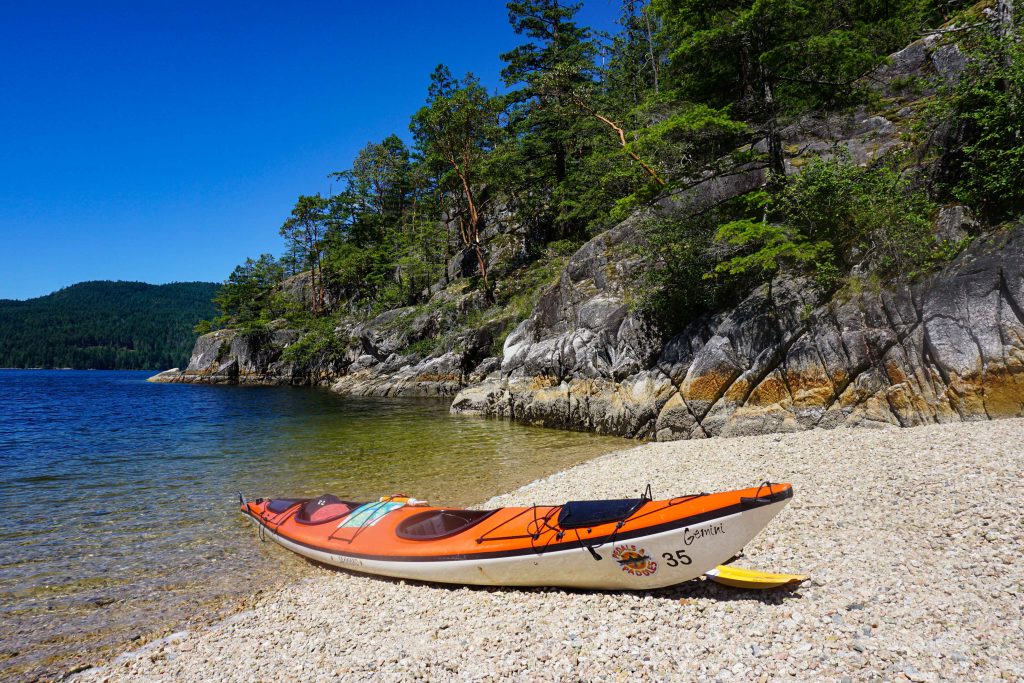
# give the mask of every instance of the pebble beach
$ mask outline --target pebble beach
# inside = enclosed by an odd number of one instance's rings
[[[587,681],[690,680],[979,681],[1024,680],[1024,590],[1022,488],[1024,481],[1024,418],[901,429],[841,429],[746,437],[645,444],[598,458],[489,501],[481,506],[557,503],[570,499],[636,496],[650,483],[656,498],[750,486],[765,480],[793,482],[795,495],[788,507],[746,548],[736,565],[764,570],[809,574],[810,580],[793,591],[743,591],[700,579],[671,588],[639,593],[572,592],[560,589],[507,589],[430,585],[376,578],[316,566],[307,578],[252,596],[240,612],[207,627],[174,635],[75,675],[76,681],[260,681],[583,680]]]

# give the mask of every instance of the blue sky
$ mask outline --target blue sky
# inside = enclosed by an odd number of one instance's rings
[[[360,147],[394,132],[407,137],[408,118],[423,102],[431,69],[442,61],[458,74],[473,70],[489,87],[499,86],[500,54],[521,41],[509,28],[503,0],[278,2],[69,1],[0,2],[0,252],[3,256],[0,298],[32,298],[83,280],[220,281],[247,256],[281,251],[277,229],[300,193],[330,192],[329,172],[346,168]],[[588,0],[580,14],[580,22],[610,30],[619,4],[613,0]]]

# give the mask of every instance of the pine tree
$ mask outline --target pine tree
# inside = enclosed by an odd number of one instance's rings
[[[502,76],[507,86],[521,86],[509,97],[512,108],[511,126],[527,154],[549,159],[549,172],[556,184],[565,180],[569,172],[567,157],[573,145],[572,91],[594,78],[595,70],[593,60],[596,50],[588,29],[577,25],[573,20],[581,4],[563,4],[558,0],[524,0],[508,3],[509,19],[515,32],[526,37],[529,41],[500,56],[506,64]],[[554,73],[571,74],[571,78],[559,80],[557,89],[544,80]]]

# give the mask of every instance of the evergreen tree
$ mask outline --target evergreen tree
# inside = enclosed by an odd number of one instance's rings
[[[270,293],[284,278],[284,267],[270,254],[262,254],[256,261],[250,258],[234,269],[213,300],[221,313],[220,323],[225,323],[230,320],[236,322],[257,320],[268,306],[267,297]]]
[[[368,143],[357,155],[350,170],[333,173],[329,176],[343,182],[343,189],[332,202],[331,215],[340,219],[339,226],[347,226],[350,235],[357,243],[365,245],[381,238],[387,226],[401,222],[411,203],[412,187],[412,163],[410,151],[401,139],[392,134],[379,143]]]
[[[289,217],[280,228],[280,234],[290,243],[292,253],[296,255],[303,267],[310,270],[311,299],[310,312],[315,316],[322,310],[324,302],[324,288],[322,268],[322,257],[325,233],[328,222],[327,210],[330,202],[319,194],[311,196],[300,195]]]
[[[780,118],[813,107],[828,109],[854,102],[863,94],[857,87],[858,79],[880,64],[889,52],[910,41],[925,18],[935,14],[928,1],[902,0],[879,4],[868,0],[831,0],[824,2],[805,0],[654,0],[655,9],[663,19],[662,39],[670,48],[669,76],[678,98],[719,108],[729,107],[734,114],[755,126],[767,143],[769,169],[779,176],[785,171],[780,135]]]
[[[648,3],[639,0],[621,0],[620,14],[617,23],[621,28],[618,34],[611,36],[602,52],[601,78],[602,89],[607,95],[607,101],[616,105],[609,115],[622,119],[633,109],[641,105],[650,96],[660,94],[661,55],[655,44],[655,34],[659,21]]]
[[[584,82],[592,79],[594,71],[593,58],[595,50],[588,29],[579,26],[572,20],[582,4],[564,4],[558,0],[525,0],[507,3],[510,23],[517,34],[526,36],[529,41],[500,56],[506,63],[502,76],[507,86],[522,86],[510,96],[514,109],[512,126],[524,147],[547,151],[555,183],[563,181],[567,174],[567,157],[573,145],[571,119],[571,92]],[[571,75],[569,79],[560,79],[555,89],[544,78],[555,72]]]

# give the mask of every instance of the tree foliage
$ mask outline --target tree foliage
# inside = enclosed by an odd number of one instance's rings
[[[752,273],[770,279],[783,266],[800,267],[815,263],[830,251],[832,246],[827,240],[813,242],[797,230],[784,224],[771,223],[765,218],[760,220],[738,219],[721,225],[716,233],[716,239],[735,247],[744,248],[745,252],[720,262],[715,268],[715,272],[736,275]]]
[[[581,3],[566,4],[558,0],[525,0],[508,2],[509,20],[514,31],[529,40],[500,56],[506,65],[501,74],[507,86],[519,86],[509,96],[510,119],[509,126],[516,138],[517,148],[539,172],[538,178],[546,184],[554,183],[556,187],[565,180],[570,172],[569,164],[581,142],[572,117],[573,93],[576,88],[590,81],[595,70],[593,59],[595,50],[589,30],[573,21]],[[550,75],[560,73],[563,77],[552,82]]]
[[[455,223],[462,245],[474,252],[486,292],[490,295],[486,264],[480,235],[483,228],[484,193],[486,186],[485,160],[487,155],[494,147],[501,133],[498,123],[498,108],[476,77],[469,73],[460,81],[456,81],[447,67],[440,65],[432,75],[426,105],[412,117],[411,130],[424,155],[424,163],[436,173],[440,181],[447,221]]]
[[[393,135],[365,144],[346,169],[332,173],[330,195],[301,195],[281,229],[288,247],[278,260],[266,254],[237,268],[217,299],[222,315],[213,323],[263,325],[282,316],[325,337],[339,308],[356,315],[423,303],[452,277],[463,277],[492,304],[502,301],[500,279],[558,251],[553,245],[578,244],[636,211],[712,177],[756,167],[768,168],[766,187],[687,219],[656,212],[644,224],[642,305],[664,317],[683,321],[697,312],[723,306],[754,285],[787,268],[814,275],[827,288],[852,269],[893,277],[922,273],[958,247],[937,243],[931,225],[938,203],[961,200],[1002,221],[1022,206],[1021,49],[1008,19],[979,21],[970,67],[958,85],[941,90],[931,104],[931,129],[952,129],[961,143],[946,151],[950,176],[935,184],[906,171],[911,162],[897,156],[863,168],[842,157],[807,164],[791,178],[781,131],[801,117],[879,105],[866,76],[926,29],[963,16],[967,3],[930,0],[619,0],[617,28],[606,35],[578,22],[579,3],[556,0],[516,0],[507,3],[509,22],[519,42],[502,53],[504,94],[496,94],[471,73],[458,78],[443,64],[432,73],[423,106],[410,117],[411,139]],[[297,289],[290,277],[301,270],[313,291],[301,311],[284,293]],[[502,231],[512,224],[522,245],[502,253]]]
[[[299,270],[309,270],[311,287],[310,306],[310,313],[315,316],[324,308],[324,280],[322,264],[326,232],[329,221],[328,210],[331,202],[318,194],[312,196],[300,195],[290,215],[280,228],[280,233],[288,245],[288,260],[292,276]]]
[[[274,290],[284,279],[285,267],[270,254],[262,254],[256,261],[250,258],[234,269],[214,298],[214,302],[222,314],[212,325],[220,325],[232,321],[253,321],[276,312],[268,299]],[[198,331],[207,332],[211,327],[211,323],[205,323]]]

